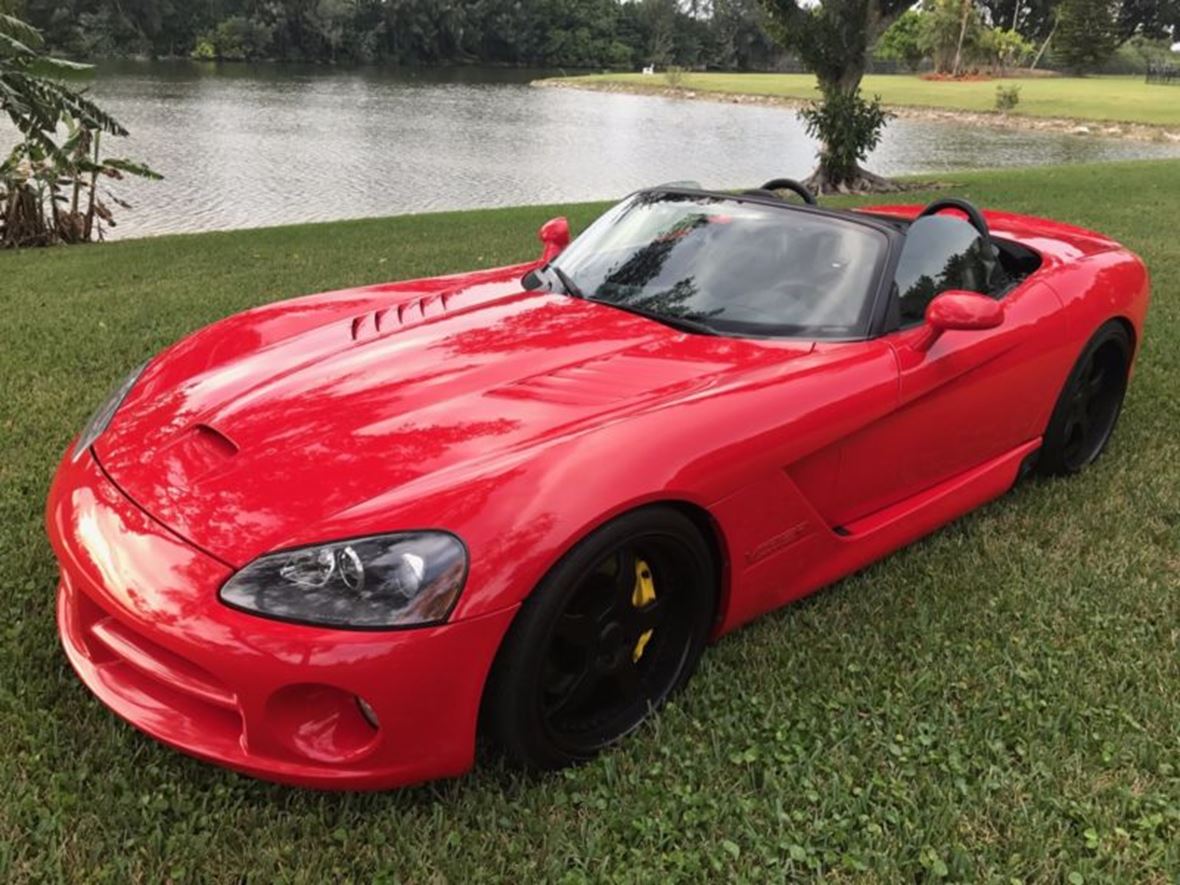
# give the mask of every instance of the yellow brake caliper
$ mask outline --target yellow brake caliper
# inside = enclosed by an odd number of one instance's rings
[[[637,559],[635,568],[636,574],[635,584],[632,596],[632,603],[635,608],[643,608],[655,601],[656,597],[654,582],[650,568],[644,560]],[[654,630],[647,630],[639,638],[633,651],[633,661],[637,663],[643,655],[646,647],[653,635]]]

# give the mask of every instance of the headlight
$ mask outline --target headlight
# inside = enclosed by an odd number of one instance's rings
[[[467,575],[466,547],[454,536],[443,532],[417,532],[364,538],[269,554],[254,561],[232,576],[220,590],[220,599],[228,605],[269,618],[345,629],[386,629],[436,624],[445,621],[458,597]]]
[[[90,447],[106,429],[123,401],[132,389],[147,365],[146,361],[136,367],[115,389],[104,401],[91,417],[82,432],[72,454],[72,460],[76,462]]]

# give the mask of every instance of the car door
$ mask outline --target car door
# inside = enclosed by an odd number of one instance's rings
[[[896,408],[845,441],[842,451],[836,506],[831,513],[836,525],[845,525],[910,497],[1010,451],[1040,434],[1045,409],[1044,362],[1050,358],[1035,346],[1048,324],[1060,321],[1058,297],[1047,285],[1031,280],[993,292],[1004,304],[1004,319],[997,328],[943,332],[927,349],[922,346],[929,333],[924,320],[927,305],[942,292],[970,287],[980,292],[989,285],[963,260],[964,246],[976,240],[974,228],[958,219],[936,217],[941,227],[935,249],[929,241],[907,240],[931,252],[900,261],[889,321],[894,328],[882,338],[895,353],[899,375]]]

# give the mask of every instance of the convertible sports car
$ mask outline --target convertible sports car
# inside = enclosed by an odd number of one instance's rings
[[[47,504],[47,527],[62,569],[57,610],[62,644],[78,675],[105,704],[145,732],[188,753],[264,778],[314,787],[382,788],[465,772],[481,732],[517,763],[543,770],[583,761],[632,731],[690,676],[707,641],[848,574],[1005,492],[1026,471],[1070,475],[1088,466],[1106,446],[1119,414],[1149,306],[1149,274],[1136,256],[1099,234],[1036,218],[980,211],[961,200],[859,211],[824,210],[797,183],[780,180],[741,195],[670,185],[633,194],[572,241],[562,218],[542,227],[543,257],[525,265],[306,297],[257,308],[199,331],[133,371],[96,413],[59,468]]]

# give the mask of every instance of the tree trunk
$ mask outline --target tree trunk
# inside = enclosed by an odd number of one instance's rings
[[[894,193],[902,191],[903,187],[898,183],[868,171],[858,165],[851,177],[838,181],[829,176],[822,164],[806,179],[802,183],[815,195],[832,194]]]
[[[85,242],[90,242],[92,238],[97,196],[98,172],[94,171],[91,176],[87,210],[83,226],[83,236]],[[94,141],[94,160],[97,168],[99,160],[99,145],[101,134],[96,131]]]
[[[820,90],[826,95],[831,91],[836,91],[848,95],[855,93],[859,88],[864,76],[866,65],[862,64],[847,67],[838,78],[832,79],[821,76],[817,77]]]
[[[1052,29],[1037,53],[1030,67],[1030,70],[1035,70],[1055,33],[1058,24],[1055,22]]]
[[[962,50],[964,42],[970,14],[972,10],[972,6],[973,0],[962,0],[962,6],[963,12],[961,20],[961,27],[956,49],[952,72],[952,76],[956,77],[960,76],[962,64]]]

